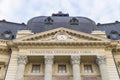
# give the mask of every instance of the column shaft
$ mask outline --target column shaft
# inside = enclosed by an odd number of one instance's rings
[[[27,56],[18,56],[18,67],[16,76],[16,80],[23,80],[24,76],[25,66],[28,60],[27,61]]]
[[[102,80],[109,80],[108,77],[108,75],[106,65],[106,60],[105,56],[98,56],[97,58],[97,62],[99,66],[100,71]]]
[[[53,60],[53,56],[45,56],[45,80],[52,80],[52,70]]]
[[[80,56],[71,56],[71,60],[73,72],[73,80],[81,80],[80,73]]]

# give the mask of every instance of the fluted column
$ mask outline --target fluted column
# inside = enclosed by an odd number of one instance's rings
[[[45,75],[44,79],[47,80],[52,80],[52,70],[53,60],[53,56],[45,56]]]
[[[97,56],[97,62],[99,66],[100,71],[102,80],[109,80],[108,77],[108,75],[106,65],[106,60],[105,56]]]
[[[23,80],[24,76],[25,66],[26,65],[28,61],[27,56],[18,56],[18,67],[16,76],[16,80]]]
[[[71,60],[73,72],[73,80],[81,80],[80,73],[80,56],[71,56]]]

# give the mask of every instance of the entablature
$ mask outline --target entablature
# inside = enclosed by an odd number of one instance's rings
[[[76,55],[83,55],[81,56],[86,55],[96,55],[94,56],[99,55],[105,55],[105,51],[102,49],[97,50],[99,49],[27,49],[25,50],[20,50],[18,54],[18,55],[22,55],[33,56],[40,56],[51,55],[58,56],[56,55],[60,56],[64,56],[67,55],[65,56]]]
[[[72,47],[70,48],[74,47],[72,48],[79,47],[105,47],[111,44],[109,43],[111,42],[94,41],[90,41],[86,42],[88,41],[78,42],[41,42],[27,41],[21,42],[23,41],[19,42],[15,42],[14,44],[18,47],[37,47],[35,48],[40,47],[50,47],[48,48],[53,47],[60,47],[58,48],[67,47]]]
[[[9,41],[10,40],[6,40],[0,39],[0,54],[7,53],[9,52],[9,49],[7,44]]]

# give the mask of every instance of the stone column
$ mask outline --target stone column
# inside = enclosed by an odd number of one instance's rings
[[[80,73],[80,56],[71,56],[71,60],[73,72],[73,80],[81,80]]]
[[[16,80],[23,80],[24,76],[25,66],[26,65],[28,61],[27,56],[18,56],[18,67],[16,76]]]
[[[99,66],[100,71],[102,80],[110,80],[108,78],[108,74],[106,66],[106,60],[105,56],[97,56],[97,63]]]
[[[52,70],[53,60],[53,56],[45,56],[45,75],[44,80],[52,80]]]

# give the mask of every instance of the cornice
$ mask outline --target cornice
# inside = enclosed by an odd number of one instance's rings
[[[16,47],[13,42],[12,40],[8,40],[0,39],[0,53],[10,53],[11,49],[16,49]],[[17,49],[18,49],[18,48],[17,47]]]
[[[0,52],[7,52],[9,50],[7,44],[8,40],[6,40],[0,39]]]
[[[104,41],[102,40],[107,41],[111,41],[108,39],[104,38],[89,34],[81,32],[80,32],[73,30],[61,27],[62,28],[59,28],[47,31],[35,34],[28,36],[23,37],[15,39],[14,41],[34,41],[41,40],[48,37],[52,36],[56,37],[55,36],[59,34],[70,36],[71,36],[75,37],[79,39],[81,38],[86,40],[99,41]]]
[[[114,45],[113,49],[113,53],[117,53],[120,52],[120,40],[115,40],[117,41],[112,41],[113,47]]]
[[[9,40],[0,39],[0,44],[7,44],[7,43]]]
[[[28,47],[32,46],[39,47],[43,46],[43,47],[47,46],[51,47],[49,46],[55,46],[59,47],[62,46],[66,46],[67,47],[68,46],[73,47],[71,46],[79,47],[80,46],[85,47],[94,46],[92,47],[97,46],[95,47],[100,46],[102,46],[100,47],[106,46],[110,44],[110,42],[105,41],[107,42],[103,41],[105,42],[101,41],[90,41],[76,42],[42,42],[28,41],[18,41],[20,42],[15,42],[13,43],[17,46],[30,46]]]

